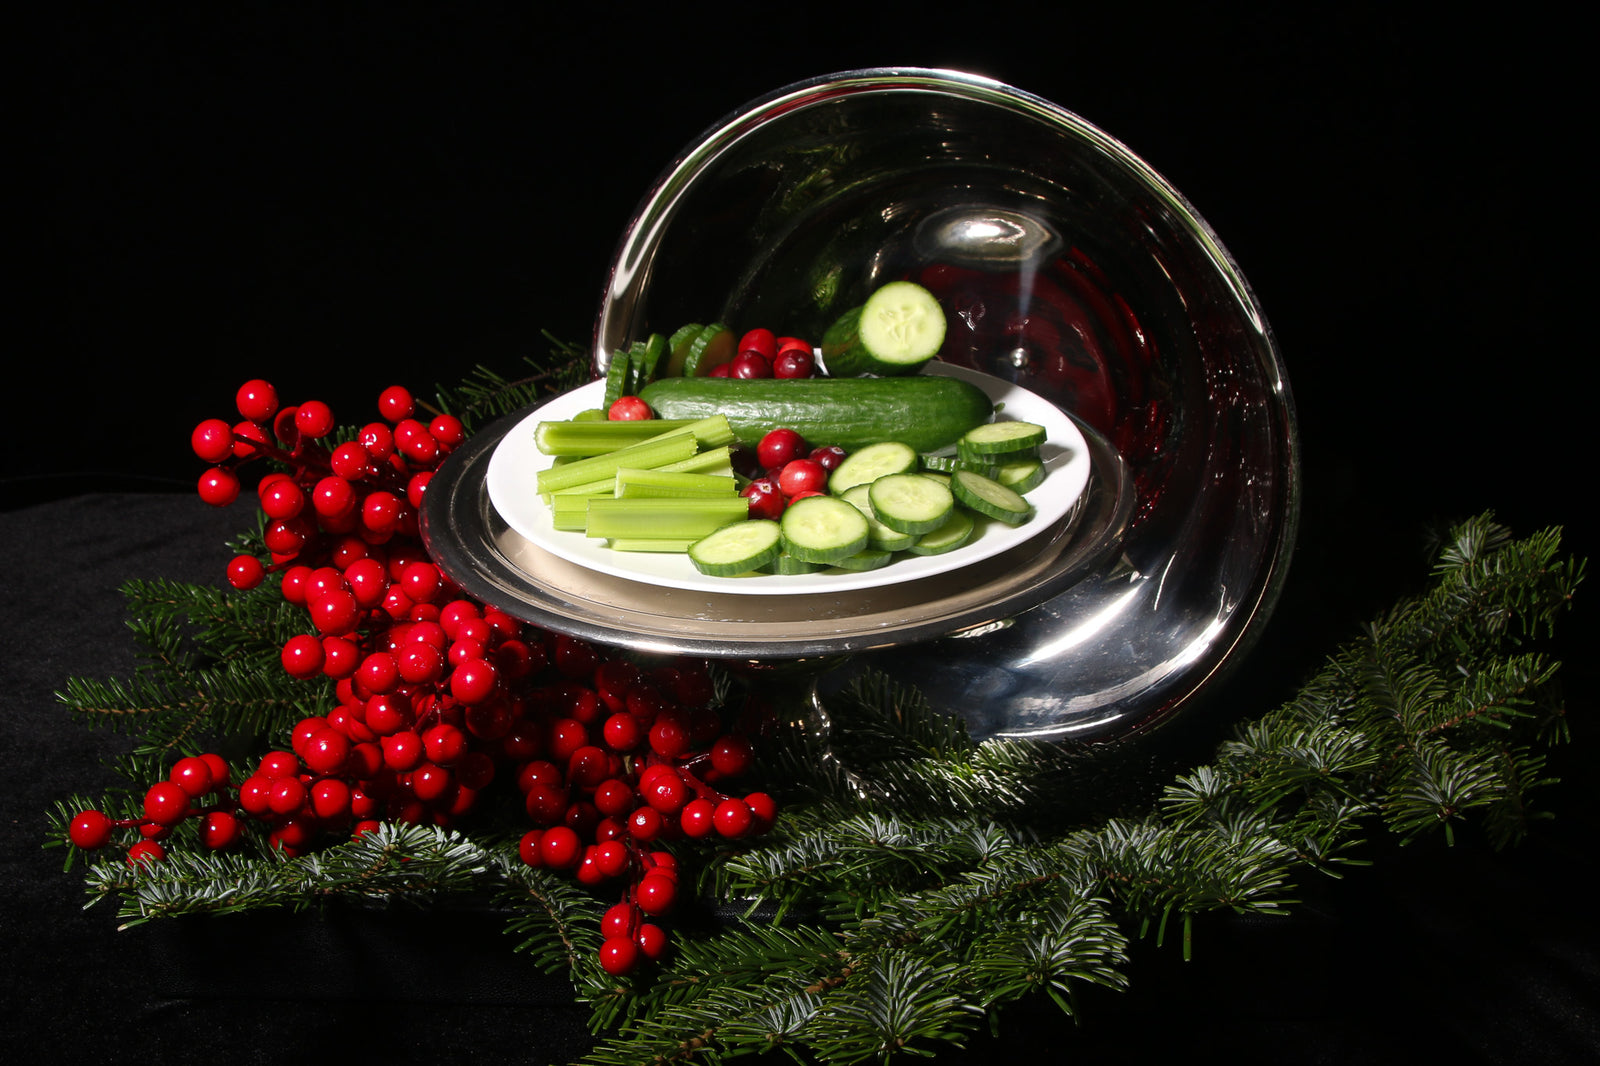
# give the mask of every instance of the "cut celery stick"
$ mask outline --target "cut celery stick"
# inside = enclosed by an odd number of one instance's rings
[[[724,414],[718,413],[699,420],[690,426],[702,448],[714,448],[733,444],[735,439],[730,422]]]
[[[731,449],[727,444],[722,446],[705,448],[694,456],[679,462],[666,464],[656,468],[663,471],[733,476],[732,457]]]
[[[587,528],[588,502],[593,496],[560,495],[550,497],[550,507],[552,526],[555,530],[581,532]]]
[[[534,442],[541,453],[554,456],[589,456],[602,454],[639,443],[673,430],[692,427],[697,420],[680,419],[674,420],[610,421],[573,420],[541,422],[535,427]]]
[[[732,496],[737,494],[736,484],[732,476],[630,468],[620,468],[614,478],[614,495],[618,498],[686,498]]]
[[[586,534],[593,538],[669,537],[698,539],[729,523],[749,518],[748,501],[740,496],[704,499],[611,499],[600,497],[589,499]]]
[[[636,552],[686,553],[691,545],[697,542],[694,538],[670,538],[639,537],[635,538],[610,538],[607,546],[614,550]]]
[[[687,459],[695,454],[699,446],[693,430],[687,427],[627,447],[540,470],[536,476],[536,491],[545,494],[607,478],[614,478],[616,470],[623,467],[650,468]]]
[[[735,478],[731,460],[731,450],[727,445],[701,452],[687,459],[653,468],[657,471],[715,475],[727,478]],[[543,494],[547,504],[554,496],[565,495],[593,496],[598,495],[615,495],[615,474],[601,479]]]

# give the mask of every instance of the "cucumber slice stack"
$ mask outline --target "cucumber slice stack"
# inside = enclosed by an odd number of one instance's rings
[[[1021,525],[1031,516],[1032,506],[1022,495],[994,480],[969,470],[958,470],[952,475],[950,489],[955,499],[970,510],[1013,526]]]

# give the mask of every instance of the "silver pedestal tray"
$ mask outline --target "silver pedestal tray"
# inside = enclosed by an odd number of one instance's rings
[[[975,738],[1016,736],[1093,741],[1142,733],[1170,720],[1243,656],[1269,615],[1284,580],[1299,511],[1296,427],[1290,392],[1271,331],[1236,263],[1186,199],[1124,145],[1057,105],[987,79],[950,71],[878,68],[796,83],[719,122],[664,172],[623,234],[596,327],[595,367],[636,339],[693,321],[759,325],[810,338],[882,282],[908,276],[935,289],[953,323],[941,358],[1019,383],[1071,413],[1094,448],[1094,483],[1078,511],[1028,546],[937,583],[889,588],[862,598],[699,596],[598,576],[538,552],[499,522],[483,491],[483,465],[504,427],[481,434],[442,468],[425,497],[424,534],[437,559],[468,590],[532,621],[639,651],[692,654],[748,662],[803,664],[782,674],[785,691],[815,705],[819,676],[872,668],[920,688],[937,709],[962,716]]]

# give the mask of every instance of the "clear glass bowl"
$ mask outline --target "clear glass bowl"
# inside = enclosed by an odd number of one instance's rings
[[[1059,404],[1121,456],[1133,498],[1125,524],[1097,528],[1102,565],[1029,609],[939,639],[910,641],[867,656],[875,667],[913,677],[981,735],[1101,736],[1164,722],[1249,647],[1278,597],[1293,545],[1299,495],[1295,414],[1273,333],[1246,280],[1216,234],[1176,188],[1113,137],[1051,102],[986,78],[954,71],[898,68],[849,71],[790,85],[718,122],[663,172],[630,221],[616,254],[594,339],[597,370],[633,340],[692,322],[718,321],[816,338],[837,315],[892,278],[918,279],[942,297],[952,322],[942,358],[1015,381]]]

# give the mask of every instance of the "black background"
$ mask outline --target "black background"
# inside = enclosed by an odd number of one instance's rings
[[[59,12],[28,27],[21,128],[12,165],[31,185],[17,212],[22,239],[0,504],[10,509],[110,489],[190,492],[201,467],[188,450],[188,430],[204,416],[231,417],[233,390],[248,377],[268,377],[288,399],[325,398],[343,422],[367,421],[382,386],[452,384],[477,363],[510,371],[550,333],[587,342],[611,255],[632,210],[665,165],[712,123],[752,98],[811,75],[870,66],[945,66],[989,75],[1065,106],[1119,138],[1181,189],[1221,236],[1255,289],[1280,341],[1301,420],[1304,526],[1285,600],[1252,667],[1240,713],[1262,710],[1327,647],[1418,578],[1430,527],[1489,508],[1519,532],[1562,523],[1574,551],[1592,554],[1589,361],[1591,186],[1575,165],[1581,133],[1574,34],[1527,6],[1496,21],[1444,27],[1417,16],[1353,10],[1218,16],[1206,6],[1116,13],[1080,6],[829,8],[608,4],[583,17],[538,14],[531,5],[239,5],[186,8],[92,5]],[[1591,607],[1584,596],[1564,639],[1579,744],[1556,798],[1577,816],[1557,839],[1568,850],[1593,830]],[[1103,1054],[1144,1011],[1157,1020],[1175,998],[1219,996],[1158,968],[1140,1006],[1111,1005],[1090,1046]],[[1462,859],[1344,901],[1390,933],[1384,901],[1452,886]],[[1500,909],[1501,867],[1454,917],[1464,925]],[[1237,940],[1231,977],[1284,957]],[[1286,945],[1291,954],[1328,948],[1326,930]],[[1580,954],[1593,948],[1593,923],[1568,926]],[[1504,905],[1524,909],[1547,889],[1539,882]],[[1573,875],[1564,851],[1538,878]],[[1358,1045],[1349,1061],[1380,1061],[1375,1045]],[[1343,969],[1307,986],[1332,994]]]

